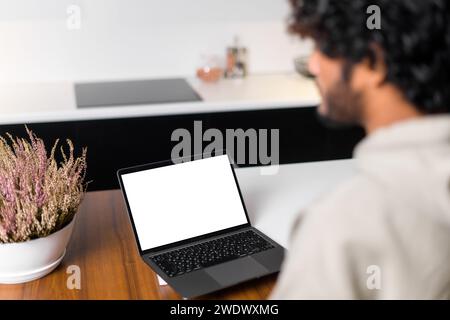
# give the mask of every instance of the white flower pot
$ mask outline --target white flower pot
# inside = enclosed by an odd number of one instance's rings
[[[56,268],[62,260],[65,254],[67,245],[70,239],[73,230],[75,217],[66,227],[46,237],[18,243],[10,243],[0,244],[0,283],[5,284],[16,284],[31,281],[42,277],[48,274]]]

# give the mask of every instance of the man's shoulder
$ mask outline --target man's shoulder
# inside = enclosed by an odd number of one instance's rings
[[[380,212],[386,207],[387,203],[386,191],[380,183],[364,174],[359,174],[338,186],[335,190],[320,198],[309,207],[308,211],[315,211],[327,215],[344,217],[347,215],[360,214],[371,211]]]
[[[368,177],[363,175],[358,175],[350,180],[342,184],[332,192],[318,199],[306,209],[304,216],[297,221],[294,230],[301,225],[310,227],[308,229],[323,233],[329,234],[330,238],[350,241],[376,232],[376,230],[381,230],[388,218],[389,208],[389,204],[382,186]]]

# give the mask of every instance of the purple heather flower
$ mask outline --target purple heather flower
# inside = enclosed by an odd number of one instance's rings
[[[28,140],[15,138],[8,134],[10,143],[0,136],[0,242],[17,242],[24,241],[38,237],[44,237],[60,229],[70,222],[82,200],[86,187],[84,180],[86,169],[86,148],[80,157],[74,159],[72,142],[68,139],[69,152],[68,157],[62,149],[64,161],[58,165],[54,157],[54,152],[58,142],[57,139],[49,157],[43,141],[36,137],[27,127]]]

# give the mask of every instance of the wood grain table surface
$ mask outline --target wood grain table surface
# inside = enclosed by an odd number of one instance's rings
[[[159,285],[156,274],[143,262],[138,253],[120,190],[88,192],[78,212],[74,231],[66,255],[58,268],[44,278],[23,284],[9,285],[0,285],[0,299],[182,299],[179,295],[167,285]],[[276,276],[269,276],[264,278],[252,281],[208,295],[200,298],[204,299],[266,299],[276,282]],[[69,266],[79,266],[81,281],[81,289],[69,289],[67,285],[68,280],[71,275]]]

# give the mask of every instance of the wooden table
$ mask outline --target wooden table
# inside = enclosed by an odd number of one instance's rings
[[[41,279],[24,284],[12,285],[0,285],[0,299],[181,299],[178,294],[168,286],[159,285],[156,274],[144,263],[138,254],[125,206],[120,192],[117,190],[93,192],[87,194],[79,210],[74,232],[65,257],[60,266],[50,274]],[[220,292],[202,297],[208,299],[265,299],[269,294],[276,280],[276,276],[270,276],[224,290]],[[67,280],[70,274],[66,273],[67,268],[72,265],[79,266],[81,273],[81,289],[67,289]]]

